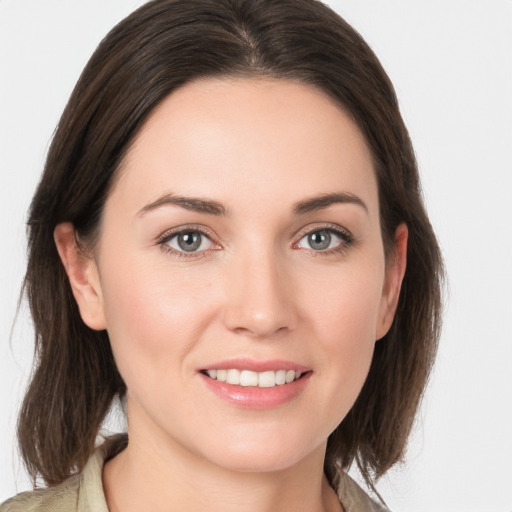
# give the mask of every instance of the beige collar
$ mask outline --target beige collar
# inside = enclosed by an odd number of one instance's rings
[[[103,491],[102,474],[104,463],[125,448],[127,440],[126,435],[118,435],[106,440],[97,448],[89,460],[80,477],[77,512],[109,512]],[[344,472],[340,472],[337,493],[345,512],[385,512],[387,509],[375,503],[361,488],[353,479]]]

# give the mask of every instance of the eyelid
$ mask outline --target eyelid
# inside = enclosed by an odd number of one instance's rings
[[[173,254],[180,256],[192,258],[202,256],[209,251],[214,250],[218,250],[222,248],[215,235],[210,229],[202,225],[194,224],[185,224],[167,230],[158,236],[155,241],[156,245],[162,246],[162,249]],[[188,253],[185,251],[180,251],[166,245],[171,239],[183,233],[187,233],[188,232],[196,232],[208,238],[211,242],[216,247],[201,251],[193,251]]]
[[[313,225],[309,224],[309,225],[299,230],[294,237],[294,238],[299,240],[306,235],[319,231],[325,230],[334,232],[340,235],[341,237],[355,240],[355,238],[351,232],[347,229],[337,224],[329,223],[320,223],[320,222]]]
[[[347,229],[337,224],[327,223],[319,223],[314,226],[310,225],[300,230],[296,236],[294,237],[296,241],[293,244],[293,248],[298,249],[303,249],[312,251],[317,254],[328,254],[332,252],[335,252],[346,249],[351,245],[353,245],[356,241],[354,235]],[[321,251],[316,251],[312,249],[297,247],[301,240],[306,236],[319,231],[330,231],[342,239],[343,243],[340,243],[339,246]]]
[[[165,250],[178,256],[193,258],[203,256],[210,251],[222,249],[222,245],[218,242],[218,238],[210,229],[203,225],[195,224],[185,224],[166,230],[156,238],[155,242]],[[298,231],[294,237],[295,241],[291,247],[295,249],[304,249],[298,246],[301,239],[310,234],[323,230],[332,232],[341,238],[344,241],[337,247],[321,251],[316,251],[312,249],[304,248],[317,254],[327,254],[347,249],[351,245],[357,241],[354,235],[347,229],[337,224],[329,223],[317,223],[319,224],[309,225]],[[169,246],[164,245],[174,237],[182,233],[191,232],[199,233],[209,239],[216,247],[201,251],[186,252],[177,250]]]

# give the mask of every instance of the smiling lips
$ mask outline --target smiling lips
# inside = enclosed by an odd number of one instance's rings
[[[204,383],[215,395],[238,408],[253,409],[267,409],[277,407],[293,400],[301,395],[312,374],[312,369],[289,361],[280,360],[266,361],[259,361],[240,359],[216,363],[198,372]]]
[[[293,370],[286,370],[282,369],[275,371],[268,371],[258,372],[249,370],[229,369],[212,369],[204,371],[212,380],[245,387],[251,387],[268,388],[288,384],[293,382],[301,377],[302,372]]]

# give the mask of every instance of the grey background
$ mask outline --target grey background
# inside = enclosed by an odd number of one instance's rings
[[[328,3],[357,28],[377,53],[395,85],[418,155],[428,209],[442,246],[449,275],[449,295],[439,357],[410,446],[407,463],[384,478],[378,487],[394,512],[512,511],[510,460],[512,456],[512,209],[511,202],[512,94],[512,2],[508,0],[430,0],[332,0]],[[0,236],[0,464],[0,501],[29,486],[16,454],[14,435],[16,413],[30,369],[32,342],[31,322],[23,305],[11,334],[25,261],[24,223],[30,199],[37,182],[51,135],[78,75],[101,38],[115,23],[143,2],[132,0],[0,0]]]

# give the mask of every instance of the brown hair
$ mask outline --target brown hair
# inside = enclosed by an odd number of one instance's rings
[[[36,367],[19,415],[18,436],[22,455],[34,483],[40,475],[48,485],[56,484],[82,468],[93,450],[99,428],[115,397],[123,397],[127,389],[116,367],[106,332],[90,330],[82,321],[54,243],[53,232],[59,222],[72,222],[79,240],[93,244],[99,230],[103,207],[116,173],[132,141],[154,107],[179,86],[198,78],[212,76],[268,76],[305,83],[323,91],[344,107],[359,125],[373,154],[379,192],[382,236],[389,255],[397,225],[404,221],[409,229],[408,263],[395,320],[388,334],[377,343],[369,375],[353,408],[329,438],[325,466],[327,476],[334,485],[339,467],[347,468],[355,461],[369,484],[400,460],[435,356],[440,324],[442,265],[439,249],[423,206],[415,157],[392,85],[371,49],[343,19],[318,0],[153,0],[134,12],[106,36],[84,69],[60,121],[49,150],[45,169],[31,206],[28,225],[29,258],[24,287],[29,300],[36,331]]]

